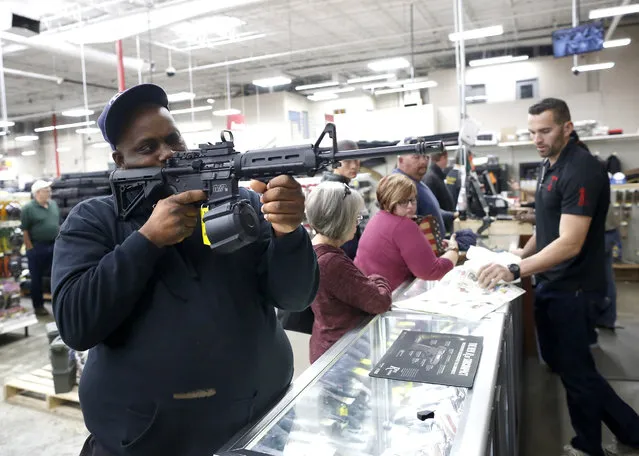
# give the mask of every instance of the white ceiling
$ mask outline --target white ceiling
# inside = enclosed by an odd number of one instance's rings
[[[139,35],[141,59],[155,63],[155,73],[143,72],[143,80],[158,83],[170,92],[189,91],[189,46],[194,47],[191,51],[193,91],[203,100],[212,96],[224,102],[227,67],[234,94],[257,77],[285,74],[298,83],[370,75],[365,64],[371,60],[399,56],[411,59],[410,0],[215,0],[215,4],[247,3],[148,31],[148,21],[137,20],[135,24],[145,30]],[[51,112],[83,105],[82,67],[78,45],[70,44],[66,55],[58,50],[43,50],[3,40],[4,67],[65,78],[63,83],[5,75],[9,119],[44,119]],[[506,34],[469,43],[469,51],[506,51],[521,47],[549,46],[551,30],[571,24],[571,0],[464,0],[465,27],[469,29],[502,24]],[[39,18],[41,22],[41,37],[35,37],[50,46],[65,31],[77,29],[83,20],[86,26],[139,13],[148,19],[148,12],[176,6],[182,11],[192,11],[197,1],[175,0],[24,0],[1,3],[14,7],[15,12]],[[453,31],[453,0],[413,0],[414,46],[415,75],[424,76],[432,69],[453,64],[454,48],[447,35]],[[88,105],[101,105],[117,91],[117,71],[114,63],[101,63],[89,57],[90,52],[115,55],[115,43],[86,45],[86,72]],[[224,14],[244,22],[234,30],[236,42],[230,42],[216,17]],[[622,0],[581,0],[581,21],[587,20],[589,9],[618,5]],[[136,37],[123,39],[124,56],[137,59]],[[126,70],[127,87],[138,82],[137,70]],[[169,50],[177,73],[172,79],[164,74],[169,64]],[[621,23],[638,19],[627,17]],[[127,31],[131,25],[120,25]]]

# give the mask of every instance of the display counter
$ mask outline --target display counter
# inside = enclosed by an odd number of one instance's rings
[[[467,321],[430,314],[408,313],[394,311],[367,319],[347,334],[299,377],[275,407],[256,423],[237,434],[218,454],[253,454],[249,450],[271,455],[292,456],[317,455],[432,456],[455,455],[518,455],[518,430],[521,387],[521,357],[520,302],[519,298],[478,321]],[[367,375],[403,330],[483,336],[483,350],[472,389],[375,378]],[[394,294],[394,300],[400,300],[415,292],[429,288],[428,282],[417,281],[398,288]],[[434,419],[419,421],[417,411],[430,410],[435,412]]]

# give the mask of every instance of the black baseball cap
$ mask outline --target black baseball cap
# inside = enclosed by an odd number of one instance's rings
[[[98,119],[98,125],[106,142],[111,145],[112,150],[116,150],[116,144],[122,131],[123,123],[126,119],[129,112],[142,104],[156,104],[168,109],[168,97],[165,91],[160,87],[154,84],[150,84],[146,83],[137,85],[118,93],[112,97],[103,110]]]

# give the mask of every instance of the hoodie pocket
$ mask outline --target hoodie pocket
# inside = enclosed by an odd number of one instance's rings
[[[126,409],[123,427],[123,437],[120,442],[123,456],[197,456],[209,454],[224,444],[235,434],[251,422],[254,415],[254,394],[251,398],[223,400],[215,396],[203,399],[193,399],[175,400],[168,403],[154,404],[137,404]]]
[[[136,455],[149,454],[150,451],[154,451],[153,447],[158,440],[152,437],[157,435],[161,432],[160,428],[160,411],[157,404],[134,405],[126,409],[124,423],[124,434],[121,445],[125,455]]]

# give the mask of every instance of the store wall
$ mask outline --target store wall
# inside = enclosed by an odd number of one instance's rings
[[[639,129],[639,92],[636,87],[639,76],[639,62],[637,50],[639,46],[639,28],[619,28],[614,38],[629,37],[633,40],[630,46],[608,49],[600,52],[579,57],[579,64],[615,61],[614,69],[582,74],[578,76],[571,74],[572,58],[556,59],[552,57],[539,58],[517,63],[476,68],[468,68],[466,74],[467,84],[486,84],[487,103],[468,105],[468,113],[480,123],[483,129],[499,131],[503,128],[526,128],[526,108],[536,100],[516,100],[516,81],[537,78],[539,82],[539,97],[557,97],[565,99],[569,105],[574,119],[594,119],[611,128],[621,128],[628,133],[637,133]],[[438,87],[429,91],[430,101],[436,107],[439,132],[453,131],[458,128],[459,112],[455,70],[432,71],[428,77],[438,82]]]
[[[354,93],[340,94],[339,98],[334,100],[320,101],[316,102],[308,101],[310,114],[312,137],[318,137],[324,128],[325,122],[325,115],[330,115],[335,116],[335,110],[344,110],[349,114],[362,114],[376,109],[376,102],[375,98],[367,94],[352,92]],[[343,132],[338,127],[337,132],[338,139],[351,139],[356,140],[364,138],[352,138],[344,136]]]

